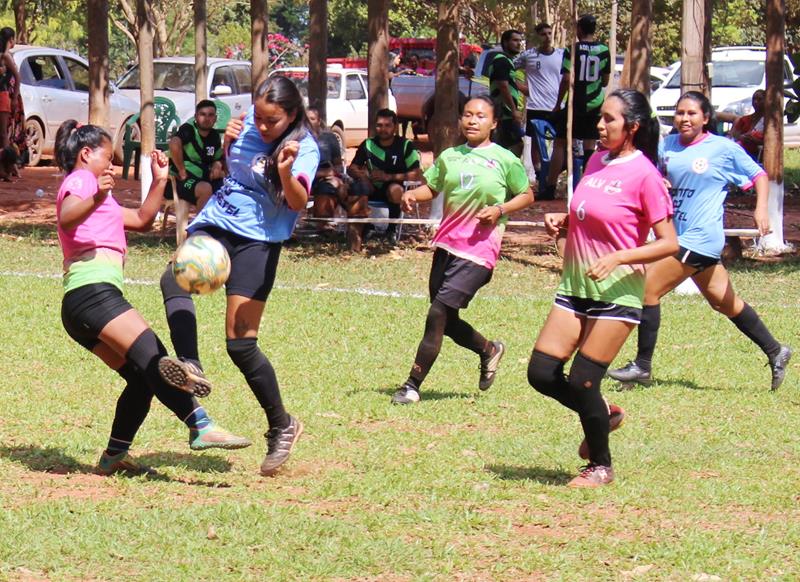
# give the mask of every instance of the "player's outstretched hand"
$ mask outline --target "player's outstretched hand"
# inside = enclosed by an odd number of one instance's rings
[[[587,275],[592,279],[598,281],[602,281],[621,264],[619,259],[617,253],[610,253],[595,261],[589,268],[587,271]]]
[[[479,211],[475,216],[479,223],[485,225],[495,225],[502,215],[502,214],[498,206],[492,206],[486,206]]]
[[[758,230],[760,235],[763,236],[768,234],[772,232],[770,225],[769,217],[768,212],[766,208],[757,207],[754,213],[754,219],[755,225]]]
[[[416,197],[413,192],[410,190],[403,193],[401,199],[401,208],[404,213],[411,213],[417,205],[417,201]]]
[[[150,153],[151,161],[151,168],[154,182],[155,181],[167,180],[169,176],[169,159],[164,152],[158,150],[154,150]]]
[[[557,237],[561,230],[566,228],[567,218],[568,217],[567,213],[546,213],[544,217],[544,223],[546,231],[551,237]]]
[[[243,113],[239,118],[231,118],[226,127],[224,137],[224,151],[228,151],[230,144],[238,138],[244,127],[244,121],[246,114]]]
[[[281,150],[278,155],[277,161],[279,174],[283,174],[285,172],[290,172],[293,164],[297,157],[300,147],[299,141],[287,141]]]
[[[109,168],[103,171],[103,174],[97,178],[98,186],[98,193],[104,198],[113,188],[115,184],[114,177],[114,173],[112,169]]]

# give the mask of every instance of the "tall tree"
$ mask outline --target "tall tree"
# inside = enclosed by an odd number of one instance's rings
[[[158,57],[177,54],[181,52],[187,37],[193,26],[193,19],[192,0],[148,0],[144,5],[145,14],[153,32],[153,38],[151,43],[153,56]],[[133,46],[138,46],[139,32],[140,23],[137,17],[137,3],[133,0],[118,0],[117,10],[112,13],[112,22],[131,42]]]
[[[89,49],[88,53],[89,67],[89,88],[88,119],[89,123],[105,127],[109,125],[109,94],[108,61],[109,45],[108,12],[109,8],[108,0],[87,0],[87,14]]]
[[[309,30],[311,37],[315,41],[310,43],[309,52],[309,80],[308,91],[309,105],[318,109],[321,119],[326,120],[327,82],[327,67],[326,63],[327,53],[328,21],[327,0],[309,0],[310,12],[310,25]]]
[[[457,0],[439,0],[438,11],[436,54],[436,78],[435,105],[433,120],[433,147],[434,155],[438,155],[443,150],[456,144],[459,138],[458,118],[459,114],[459,86],[458,82],[459,64],[459,41],[458,16],[461,2]]]
[[[268,39],[268,5],[266,0],[250,0],[251,20],[251,60],[252,64],[251,71],[253,98],[260,84],[267,78],[269,62],[267,45]]]
[[[379,110],[388,106],[388,56],[389,40],[388,27],[390,0],[368,0],[369,30],[368,71],[369,80],[368,111],[368,128],[373,129],[376,118],[376,114]]]

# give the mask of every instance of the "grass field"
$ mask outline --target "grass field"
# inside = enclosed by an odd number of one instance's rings
[[[284,473],[269,480],[258,476],[266,420],[226,354],[223,339],[223,295],[198,299],[202,356],[216,387],[205,404],[221,424],[254,440],[256,446],[237,452],[189,453],[186,429],[157,403],[137,439],[133,454],[159,471],[158,477],[99,477],[90,473],[106,441],[121,380],[67,338],[60,324],[60,251],[49,231],[0,236],[0,310],[4,324],[0,362],[0,580],[796,580],[800,575],[800,390],[796,365],[781,390],[771,394],[764,355],[698,297],[668,297],[656,365],[657,384],[648,389],[620,392],[607,382],[605,395],[628,410],[627,424],[610,438],[618,482],[602,490],[578,491],[564,487],[581,463],[576,451],[582,435],[576,418],[526,385],[526,366],[532,343],[548,311],[558,276],[556,260],[514,249],[464,315],[489,337],[502,339],[510,346],[493,389],[484,394],[477,391],[478,361],[447,340],[417,406],[390,407],[390,394],[406,375],[423,328],[429,252],[410,250],[371,257],[338,256],[339,248],[286,248],[262,326],[260,344],[276,366],[288,410],[303,420],[307,429]],[[731,269],[737,289],[760,312],[777,337],[796,346],[800,263],[740,263]],[[168,341],[157,281],[171,248],[135,237],[129,259],[127,297]],[[632,355],[629,343],[617,363]]]

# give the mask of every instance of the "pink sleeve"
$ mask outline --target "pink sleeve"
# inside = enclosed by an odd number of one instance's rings
[[[673,215],[673,209],[672,200],[660,174],[653,167],[651,171],[647,171],[642,179],[641,188],[641,197],[643,212],[650,226],[664,219]]]
[[[64,197],[68,194],[76,196],[82,199],[88,198],[94,195],[98,190],[97,178],[92,173],[87,170],[79,170],[66,177],[62,189]]]

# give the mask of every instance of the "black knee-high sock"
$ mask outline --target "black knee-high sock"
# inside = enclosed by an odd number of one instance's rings
[[[565,362],[559,359],[534,349],[528,365],[528,380],[531,386],[544,395],[554,399],[571,410],[578,412],[578,406],[571,393],[564,371]]]
[[[609,431],[609,416],[607,404],[603,399],[600,390],[600,385],[609,365],[594,361],[579,352],[574,358],[568,378],[569,388],[574,400],[578,406],[579,415],[586,439],[589,447],[591,463],[599,465],[611,466],[611,457],[608,441]]]
[[[389,202],[387,202],[388,212],[388,218],[401,218],[401,209],[400,205]],[[397,229],[397,224],[389,224],[387,228],[387,233],[394,233]]]
[[[158,363],[161,357],[168,354],[163,344],[151,329],[147,329],[136,339],[126,354],[126,361],[135,367],[133,368],[142,375],[149,389],[155,394],[156,398],[168,408],[182,421],[186,420],[196,407],[196,400],[188,393],[171,387],[164,382],[158,370]]]
[[[641,323],[638,327],[638,338],[636,362],[641,368],[649,372],[652,368],[652,360],[657,341],[660,324],[660,304],[648,305],[643,306]]]
[[[444,334],[452,339],[456,344],[482,356],[490,352],[493,346],[478,332],[467,322],[460,318],[459,310],[451,307],[446,307],[446,325],[444,330]]]
[[[171,339],[176,355],[201,367],[198,351],[198,339],[196,313],[194,304],[189,293],[183,290],[176,282],[172,270],[171,262],[166,268],[160,280],[160,285]]]
[[[760,348],[771,360],[780,352],[781,345],[772,335],[754,309],[746,303],[744,303],[744,309],[736,316],[729,318],[732,323],[745,335],[752,341],[757,344]]]
[[[278,383],[274,369],[266,356],[258,347],[256,338],[243,338],[239,339],[228,339],[226,343],[227,351],[231,359],[243,374],[253,393],[264,410],[270,428],[287,428],[290,422],[289,416],[283,405]]]
[[[116,372],[128,383],[117,400],[115,416],[113,421],[107,449],[108,453],[113,454],[128,450],[138,430],[144,421],[150,409],[153,393],[148,387],[142,375],[136,371],[133,365],[127,362]]]
[[[441,302],[435,300],[431,303],[426,320],[424,335],[418,347],[417,353],[406,383],[410,384],[418,390],[428,374],[439,354],[447,322],[447,307]]]

